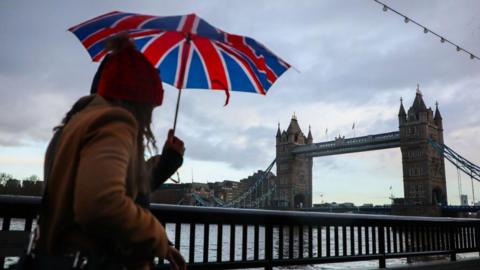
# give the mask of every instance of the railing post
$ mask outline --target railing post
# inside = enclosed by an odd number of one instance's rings
[[[9,231],[10,229],[11,218],[9,217],[3,217],[2,231]],[[0,269],[4,269],[5,265],[5,257],[0,257]]]
[[[265,270],[272,270],[273,249],[273,228],[271,224],[267,224],[265,227],[265,259],[266,261]]]
[[[451,253],[450,254],[450,260],[452,261],[456,261],[456,254],[457,244],[455,235],[456,233],[456,226],[455,228],[452,224],[450,227],[449,225],[449,237]]]
[[[379,249],[379,253],[382,257],[379,260],[379,268],[386,268],[385,249],[385,232],[383,224],[382,226],[381,224],[378,228]]]
[[[479,252],[479,257],[480,255],[480,226],[477,224],[476,223],[475,230],[475,236],[476,240],[475,243],[476,247]]]

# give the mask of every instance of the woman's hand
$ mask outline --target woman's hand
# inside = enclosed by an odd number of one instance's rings
[[[170,268],[174,270],[186,270],[186,263],[183,257],[177,249],[173,246],[169,246],[167,253],[166,259],[170,262]]]
[[[164,147],[172,149],[182,155],[183,157],[185,150],[184,142],[182,140],[175,136],[172,129],[171,128],[168,132],[167,139]]]

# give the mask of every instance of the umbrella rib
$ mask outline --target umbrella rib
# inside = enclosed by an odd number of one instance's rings
[[[263,87],[253,69],[247,59],[246,59],[240,55],[237,51],[233,49],[228,47],[221,43],[217,43],[220,47],[231,55],[242,64],[240,65],[252,82],[257,92],[264,95],[266,94],[264,90],[263,91]]]

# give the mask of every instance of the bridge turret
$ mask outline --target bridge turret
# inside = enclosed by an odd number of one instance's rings
[[[428,120],[428,110],[424,102],[422,93],[421,92],[419,88],[419,85],[417,84],[416,96],[412,105],[409,109],[408,112],[408,121],[416,121],[427,122]]]
[[[434,120],[435,123],[439,129],[439,130],[443,131],[443,120],[438,107],[438,102],[436,102],[436,106]],[[443,142],[443,135],[442,137],[442,144]]]
[[[406,112],[403,105],[403,98],[400,98],[400,107],[398,115],[400,125],[401,124],[405,124],[406,120],[407,120],[406,116]]]
[[[306,142],[306,138],[301,129],[298,123],[298,121],[295,114],[292,117],[291,121],[287,129],[288,142],[296,144],[305,144]]]
[[[276,160],[277,176],[275,179],[277,189],[270,205],[279,208],[295,208],[312,207],[312,158],[293,154],[292,152],[296,147],[308,144],[313,142],[313,137],[310,132],[308,137],[306,137],[299,126],[297,118],[294,114],[286,131],[282,131],[279,138],[280,127],[277,131],[276,146]]]
[[[408,110],[407,119],[401,117],[402,106],[401,105],[399,116],[400,138],[400,143],[402,155],[404,186],[405,205],[419,205],[431,207],[447,203],[447,195],[444,164],[444,159],[434,151],[428,143],[428,139],[432,139],[443,143],[443,130],[441,124],[441,117],[437,109],[434,118],[432,109],[427,107],[424,102],[422,94],[417,84],[416,95],[413,104]]]
[[[307,144],[312,144],[313,142],[313,137],[311,132],[311,128],[309,125],[309,130],[307,138]]]

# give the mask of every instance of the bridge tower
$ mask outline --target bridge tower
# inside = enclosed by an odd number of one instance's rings
[[[400,145],[402,155],[404,190],[404,207],[417,208],[417,213],[412,213],[406,209],[409,214],[429,214],[436,215],[429,210],[435,210],[440,205],[446,205],[447,201],[447,194],[444,158],[437,153],[429,144],[427,140],[430,138],[438,142],[443,144],[443,125],[437,102],[435,115],[431,108],[426,107],[422,95],[418,86],[414,102],[406,114],[402,100],[401,101],[399,113]]]
[[[277,169],[276,186],[277,187],[275,195],[272,201],[272,206],[278,208],[301,208],[312,207],[312,158],[299,155],[293,155],[292,151],[296,146],[310,144],[314,143],[310,128],[307,136],[305,136],[300,127],[297,119],[294,114],[287,129],[280,132],[280,124],[278,128],[276,138],[276,165]]]

